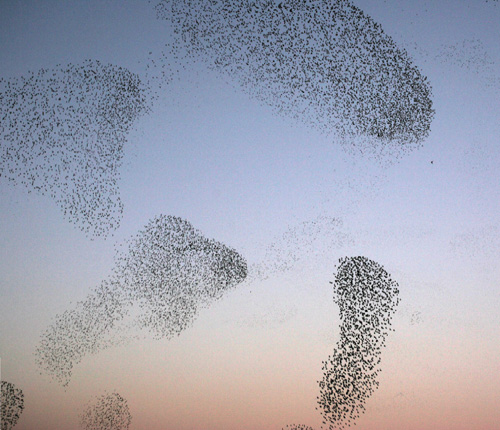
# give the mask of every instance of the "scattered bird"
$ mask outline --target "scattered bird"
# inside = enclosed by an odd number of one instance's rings
[[[455,66],[466,70],[477,75],[493,75],[495,62],[492,59],[483,43],[480,39],[465,39],[455,44],[443,45],[439,52],[435,57],[435,59],[447,65]]]

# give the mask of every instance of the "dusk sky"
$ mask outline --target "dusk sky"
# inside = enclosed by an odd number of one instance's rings
[[[212,51],[177,44],[174,25],[154,9],[159,1],[129,0],[0,0],[0,338],[1,378],[24,391],[24,408],[15,430],[83,430],[80,418],[88,402],[106,393],[118,393],[126,400],[132,417],[129,430],[280,430],[295,423],[326,430],[317,400],[323,363],[340,343],[342,323],[332,289],[340,258],[362,256],[381,264],[399,286],[399,301],[380,359],[379,386],[367,399],[354,427],[363,430],[494,430],[499,428],[500,368],[500,175],[500,2],[489,0],[355,0],[351,2],[381,28],[425,79],[415,91],[430,85],[433,114],[417,120],[430,122],[430,131],[410,150],[401,149],[412,130],[390,137],[393,151],[380,150],[388,140],[339,135],[342,113],[335,104],[316,106],[301,118],[293,98],[270,100],[277,87],[268,87],[263,66],[242,65],[232,56],[235,73],[216,68]],[[195,267],[193,276],[217,263],[231,261],[231,285],[212,302],[195,292],[197,307],[191,320],[174,333],[148,330],[136,301],[129,306],[131,312],[74,364],[66,386],[38,365],[37,352],[45,335],[65,311],[76,315],[99,294],[102,285],[122,282],[134,257],[127,243],[162,215],[186,220],[197,232],[190,235],[189,243],[211,251],[206,260],[182,256],[180,267]],[[130,92],[130,126],[113,118],[97,133],[105,143],[123,135],[123,154],[109,183],[97,186],[108,174],[109,165],[97,167],[88,183],[80,173],[87,160],[98,160],[76,127],[70,144],[88,151],[87,158],[69,160],[79,182],[50,182],[63,161],[48,154],[29,185],[25,159],[9,160],[9,145],[29,148],[33,133],[42,133],[26,115],[32,93],[19,91],[18,111],[7,103],[7,85],[31,74],[39,75],[41,92],[32,99],[62,100],[48,77],[86,68],[106,76],[138,77],[145,89],[143,105]],[[75,191],[111,190],[110,201],[122,201],[100,218],[73,208]],[[113,103],[92,117],[74,120],[86,130],[117,107]],[[6,136],[20,124],[30,131],[22,141]],[[239,279],[240,257],[247,263],[246,280]],[[99,110],[91,99],[82,111],[89,115]],[[159,218],[167,223],[189,229],[176,218]],[[131,288],[125,300],[137,300],[138,289]],[[376,149],[373,154],[361,147],[366,141]],[[282,73],[288,78],[292,73],[281,63]],[[159,311],[151,304],[143,313]],[[304,54],[296,51],[291,62]]]

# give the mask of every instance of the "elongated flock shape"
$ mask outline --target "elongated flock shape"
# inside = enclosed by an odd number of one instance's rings
[[[385,344],[386,338],[390,330],[391,321],[399,302],[398,284],[393,280],[380,264],[361,256],[341,259],[334,284],[335,292],[335,300],[339,307],[341,320],[340,339],[333,353],[323,364],[324,376],[319,383],[320,391],[318,401],[324,420],[324,424],[329,424],[330,429],[336,428],[341,429],[355,421],[365,409],[365,403],[379,385],[377,378],[380,371],[381,351]]]
[[[76,309],[71,309],[56,317],[55,322],[43,333],[41,341],[36,351],[36,359],[40,368],[65,386],[70,382],[73,366],[89,354],[94,354],[115,344],[111,335],[119,322],[125,318],[133,306],[138,313],[130,327],[150,330],[155,338],[171,338],[179,334],[193,323],[200,308],[208,306],[246,278],[247,272],[247,262],[234,250],[217,241],[206,238],[187,221],[177,217],[161,215],[153,219],[135,236],[127,243],[126,250],[118,254],[112,275],[90,294],[86,300],[77,304]]]
[[[163,0],[157,4],[157,16],[170,24],[176,37],[168,49],[188,61],[201,59],[214,69],[233,78],[246,92],[272,107],[275,111],[348,141],[360,136],[370,138],[371,144],[395,147],[404,152],[419,146],[429,133],[434,111],[432,107],[431,88],[426,78],[414,64],[404,49],[398,47],[392,38],[369,16],[347,0],[212,0]]]

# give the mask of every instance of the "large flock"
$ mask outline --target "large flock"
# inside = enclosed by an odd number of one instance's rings
[[[323,363],[324,377],[319,383],[320,391],[318,402],[325,424],[329,424],[330,428],[344,428],[351,425],[365,411],[365,402],[379,385],[377,378],[380,371],[381,352],[391,327],[391,321],[399,302],[398,284],[394,281],[381,265],[364,257],[341,258],[334,284],[335,302],[339,306],[341,323],[339,340],[333,354]]]
[[[80,64],[71,64],[29,73],[19,78],[5,79],[0,78],[0,179],[5,179],[13,184],[25,187],[28,191],[50,196],[62,210],[66,219],[75,224],[90,236],[105,236],[119,227],[123,209],[119,189],[120,167],[128,133],[137,118],[148,109],[147,89],[138,76],[121,67],[102,64],[98,61],[86,61]]]
[[[377,377],[380,372],[381,353],[391,326],[391,321],[400,300],[398,286],[381,265],[363,256],[341,258],[334,283],[334,302],[339,306],[341,323],[340,330],[340,339],[333,353],[323,364],[323,379],[319,381],[320,393],[317,399],[324,423],[331,430],[344,428],[353,424],[365,410],[365,403],[378,387]],[[293,424],[287,426],[285,430],[313,430],[310,426]]]
[[[134,318],[127,328],[146,329],[156,338],[171,338],[178,335],[192,324],[200,309],[221,298],[225,292],[244,280],[247,274],[246,261],[233,249],[219,242],[205,237],[187,221],[177,217],[161,215],[152,220],[118,252],[112,274],[82,302],[78,303],[76,307],[57,316],[54,322],[43,334],[36,352],[37,363],[42,370],[66,386],[70,381],[74,366],[89,354],[94,354],[107,347],[115,345],[121,338],[116,339],[113,335],[119,324],[135,309]]]
[[[381,144],[393,154],[419,146],[428,134],[433,115],[430,85],[405,52],[365,13],[347,1],[264,1],[208,2],[197,0],[176,1],[162,0],[156,7],[159,18],[170,22],[176,36],[167,49],[166,61],[157,65],[152,58],[147,64],[144,82],[135,74],[123,68],[90,60],[82,63],[40,70],[18,78],[0,79],[0,177],[55,199],[67,219],[91,236],[106,236],[119,226],[123,210],[119,189],[120,166],[128,133],[139,115],[149,110],[156,81],[171,81],[175,59],[193,60],[200,58],[216,69],[232,76],[243,89],[283,114],[329,133],[334,132],[339,142],[353,142],[352,137],[367,137],[369,144]],[[367,146],[357,140],[360,148]]]
[[[430,84],[403,49],[399,48],[374,20],[347,0],[307,0],[223,1],[185,0],[181,1],[163,0],[157,6],[157,15],[171,25],[176,36],[169,50],[183,52],[186,60],[202,60],[210,67],[230,77],[248,93],[271,107],[279,114],[285,115],[327,133],[333,133],[339,141],[354,143],[357,137],[367,138],[370,144],[390,148],[393,154],[398,155],[419,146],[429,133],[434,114]]]

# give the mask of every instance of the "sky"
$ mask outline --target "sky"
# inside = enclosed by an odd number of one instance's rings
[[[317,94],[302,82],[306,95],[271,99],[293,74],[290,65],[304,54],[298,50],[280,66],[278,84],[266,81],[271,74],[254,55],[254,66],[237,62],[241,40],[218,45],[214,41],[221,23],[207,12],[211,26],[197,44],[178,41],[183,29],[155,12],[155,3],[138,0],[72,1],[1,1],[0,8],[1,139],[0,180],[0,335],[1,378],[24,391],[24,409],[15,428],[20,430],[83,429],[80,419],[89,403],[110,392],[125,398],[131,415],[130,430],[279,429],[296,424],[327,429],[317,400],[324,361],[343,345],[341,305],[333,299],[340,258],[363,256],[381,265],[398,284],[399,300],[380,357],[377,389],[363,401],[365,411],[354,422],[360,430],[494,430],[500,421],[497,400],[500,396],[500,299],[498,257],[500,249],[500,183],[498,178],[500,122],[500,3],[493,1],[353,1],[408,57],[426,82],[410,88],[431,88],[433,115],[420,119],[431,128],[410,151],[399,150],[410,133],[394,138],[394,151],[380,155],[381,139],[369,137],[376,154],[361,150],[363,138],[339,137],[340,96],[301,115],[295,102],[310,102]],[[170,252],[191,243],[200,252],[178,256],[186,282],[215,261],[230,261],[247,279],[237,279],[212,302],[195,289],[196,313],[172,336],[140,319],[159,310],[146,302],[150,281],[132,279],[129,270],[142,254],[131,239],[154,225],[196,230],[185,243],[176,236],[164,243]],[[78,89],[89,98],[79,104],[68,97],[60,105],[65,113],[82,106],[81,119],[64,119],[74,126],[36,170],[43,192],[23,183],[27,160],[8,161],[4,147],[28,148],[40,130],[25,114],[33,102],[60,95],[48,85],[16,101],[23,109],[10,111],[5,83],[39,73],[40,80],[68,76],[69,65],[98,72],[98,89]],[[38,362],[40,345],[65,311],[74,317],[61,334],[88,340],[78,323],[81,309],[103,310],[90,300],[101,295],[106,282],[116,286],[107,293],[131,314],[75,362],[66,386]],[[81,182],[51,182],[54,166],[62,166],[66,147],[83,148],[90,140],[80,130],[122,148],[119,164],[100,169],[99,161],[112,163],[114,156],[91,148],[85,158],[66,161]],[[95,207],[112,212],[99,218],[80,211],[80,219],[70,214],[72,197],[82,189],[119,195],[120,205]],[[115,76],[144,84],[144,93],[126,93],[131,86],[119,88],[130,111],[107,100],[100,111],[101,91],[117,91]],[[207,19],[195,1],[188,12],[180,8],[181,19]],[[230,55],[235,69],[213,67],[216,52]],[[28,131],[21,140],[5,136],[21,122]],[[314,52],[322,29],[308,34]],[[84,165],[97,164],[88,183]],[[72,89],[82,76],[75,72],[67,85]],[[361,104],[374,83],[356,95]],[[364,77],[363,62],[351,66]],[[91,122],[109,118],[105,125]],[[199,257],[208,246],[209,257]],[[47,120],[53,125],[58,113]]]

